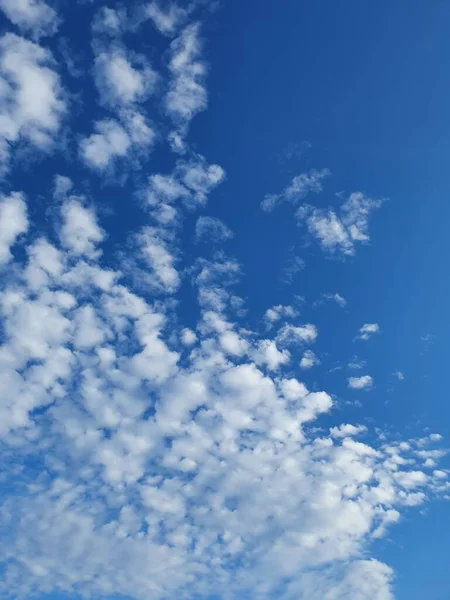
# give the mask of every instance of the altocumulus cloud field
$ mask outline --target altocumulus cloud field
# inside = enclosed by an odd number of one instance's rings
[[[445,438],[424,418],[412,421],[387,407],[408,383],[408,360],[379,359],[392,336],[379,302],[377,313],[353,273],[384,242],[379,222],[374,236],[370,225],[393,206],[382,189],[367,191],[361,176],[344,191],[338,172],[318,160],[302,137],[291,146],[274,140],[264,168],[256,168],[238,129],[252,128],[244,114],[222,125],[236,109],[240,82],[257,85],[265,69],[236,66],[236,78],[225,65],[227,49],[243,43],[240,23],[234,39],[220,33],[229,18],[227,2],[58,2],[1,0],[3,34],[0,40],[0,144],[1,166],[0,229],[1,301],[0,393],[1,495],[0,593],[3,598],[255,599],[310,600],[391,600],[397,597],[395,569],[391,561],[396,528],[412,526],[448,497]],[[237,162],[260,174],[239,195]],[[270,115],[271,127],[283,118],[281,107]],[[227,159],[225,129],[232,147]],[[264,49],[256,38],[252,50]],[[242,61],[251,60],[242,46]],[[273,176],[263,173],[270,162]],[[256,9],[264,17],[264,1]]]

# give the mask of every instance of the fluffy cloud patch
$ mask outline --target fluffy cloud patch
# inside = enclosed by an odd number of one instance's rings
[[[306,351],[305,351],[300,361],[300,367],[303,369],[307,370],[319,364],[320,362],[318,358],[313,351],[309,350],[308,350]]]
[[[16,192],[8,196],[0,197],[0,266],[4,265],[12,259],[11,248],[14,244],[19,236],[28,230],[27,208],[23,196]]]
[[[371,212],[381,206],[382,201],[372,199],[359,192],[354,192],[342,205],[337,213],[332,209],[320,209],[307,205],[301,206],[297,212],[298,223],[305,223],[310,235],[315,238],[324,251],[331,253],[338,253],[344,255],[354,255],[356,243],[367,243],[370,239],[368,232],[369,219]]]
[[[52,8],[42,0],[0,0],[0,8],[15,25],[27,33],[31,33],[33,37],[37,38],[44,35],[53,35],[59,24],[59,20],[54,9]]]
[[[95,169],[102,170],[106,169],[114,164],[117,159],[124,159],[133,148],[145,149],[151,146],[154,140],[155,135],[153,130],[148,126],[140,115],[135,113],[128,114],[129,118],[124,126],[114,119],[103,120],[95,123],[95,133],[80,141],[80,154],[87,165]]]
[[[37,44],[8,32],[0,40],[0,110],[2,114],[0,121],[0,156],[2,163],[1,172],[7,171],[11,147],[22,139],[42,150],[49,150],[60,127],[62,118],[66,110],[66,105],[58,74],[53,69],[53,59],[50,52]]]
[[[311,343],[316,340],[318,333],[317,329],[313,324],[308,324],[300,326],[296,326],[289,324],[285,324],[278,332],[276,337],[277,341],[280,345],[286,345],[307,343]]]
[[[358,390],[371,388],[373,384],[373,378],[368,375],[357,377],[350,377],[348,380],[348,387],[352,389],[356,389]]]
[[[100,52],[96,58],[94,71],[96,84],[102,99],[107,105],[116,106],[128,105],[145,99],[153,92],[157,79],[156,74],[142,57],[136,56],[134,62],[125,51],[119,48],[113,48],[112,50]]]
[[[163,9],[158,2],[152,1],[145,8],[146,16],[152,20],[155,26],[163,35],[170,36],[174,34],[176,30],[183,22],[187,18],[188,11],[175,4],[171,4]]]

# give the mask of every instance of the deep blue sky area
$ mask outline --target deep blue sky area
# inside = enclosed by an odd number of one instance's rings
[[[57,245],[62,238],[65,196],[51,200],[56,174],[72,179],[74,193],[85,197],[106,233],[102,240],[103,266],[122,271],[125,283],[167,315],[177,314],[176,326],[164,333],[168,348],[183,353],[177,326],[195,328],[199,345],[212,335],[203,321],[206,308],[198,303],[192,265],[201,253],[216,261],[217,239],[198,244],[195,235],[199,215],[220,219],[233,233],[219,248],[240,263],[241,275],[232,292],[245,300],[245,310],[231,329],[256,344],[256,335],[281,340],[275,329],[267,330],[262,320],[268,308],[279,305],[297,306],[299,323],[313,323],[320,334],[312,347],[318,359],[316,367],[301,372],[298,366],[306,346],[286,347],[295,365],[287,367],[289,376],[300,378],[311,391],[327,390],[336,407],[311,425],[313,434],[347,422],[369,427],[365,442],[376,444],[381,440],[417,439],[437,431],[448,446],[450,413],[447,385],[450,319],[449,229],[450,217],[450,68],[450,1],[407,0],[370,2],[358,0],[222,0],[218,2],[149,2],[48,1],[59,15],[59,29],[43,31],[23,25],[7,0],[0,0],[1,33],[12,32],[46,48],[54,57],[46,64],[59,75],[67,108],[59,126],[50,131],[51,145],[32,142],[25,125],[15,139],[4,133],[0,122],[1,154],[5,164],[1,186],[2,199],[16,189],[28,198],[29,244],[44,234]],[[385,535],[369,537],[360,556],[377,558],[394,569],[392,596],[382,595],[373,600],[449,600],[450,596],[447,543],[450,513],[447,495],[431,485],[426,505],[401,507],[398,521]],[[185,161],[203,161],[223,167],[224,181],[207,189],[208,200],[178,217],[182,227],[164,230],[155,224],[154,206],[145,205],[151,175],[180,173]],[[208,70],[201,84],[207,91],[207,103],[186,117],[168,109],[167,94],[177,76],[171,62],[183,30],[200,21],[198,61]],[[312,215],[339,214],[341,204],[355,191],[382,202],[366,219],[368,239],[348,252],[330,251],[312,231]],[[153,92],[127,104],[111,101],[111,89],[101,88],[97,56],[116,47],[138,68],[149,65],[159,74]],[[146,287],[136,239],[129,236],[150,224],[158,243],[172,254],[180,282],[164,290]],[[130,149],[101,167],[82,153],[97,123],[114,119],[129,137]],[[48,430],[37,452],[62,450],[47,470],[55,479],[59,461],[84,461],[70,454],[69,443],[55,441],[73,414],[62,410],[64,427],[35,422],[40,432]],[[313,170],[329,169],[320,192],[283,202],[282,194],[295,177]],[[153,150],[134,150],[129,120],[132,112],[141,112],[156,135]],[[169,33],[142,16],[145,6],[176,7],[182,16]],[[26,244],[22,240],[6,261],[5,287],[15,288],[25,268]],[[127,384],[127,394],[142,389],[163,399],[177,394],[176,379],[159,393],[159,371],[154,380]],[[120,17],[120,35],[91,27],[103,5]],[[148,472],[119,488],[132,507]],[[75,586],[68,597],[31,582],[40,600],[66,600],[81,591]],[[185,154],[173,152],[167,139],[174,129],[185,137]],[[349,377],[372,376],[371,385],[351,390]],[[281,199],[274,211],[263,211],[260,204],[271,193]],[[257,360],[251,350],[234,354],[236,364]],[[172,465],[161,455],[160,491]],[[159,534],[168,548],[176,544],[161,520]],[[311,204],[309,220],[296,217],[295,211],[303,202]],[[377,324],[377,331],[364,340],[358,332],[364,324]],[[0,113],[8,113],[11,100],[0,90]],[[353,600],[344,586],[330,599]],[[22,376],[33,362],[29,357],[16,370]],[[0,82],[7,81],[7,63],[0,62]],[[2,327],[2,344],[7,342],[5,331],[18,326],[16,321]],[[278,385],[281,371],[265,372]],[[303,261],[303,269],[288,271],[296,259]],[[93,264],[100,256],[86,251],[86,261]],[[336,293],[347,301],[343,306],[329,298]],[[293,582],[287,573],[278,585],[287,587]],[[210,574],[212,553],[201,566]],[[443,455],[439,469],[449,468],[448,458]],[[62,240],[70,265],[76,261]],[[120,354],[120,336],[110,344]],[[266,542],[277,526],[261,533]],[[86,357],[79,369],[94,368]],[[19,570],[11,576],[14,583],[23,576]],[[59,399],[50,402],[56,416]],[[220,534],[221,546],[229,532]],[[196,521],[190,513],[185,523]]]

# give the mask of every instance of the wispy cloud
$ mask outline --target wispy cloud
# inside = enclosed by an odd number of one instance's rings
[[[197,241],[205,240],[215,242],[222,242],[230,239],[233,237],[233,233],[220,219],[213,217],[202,216],[197,219],[195,231],[195,236]]]
[[[261,204],[261,208],[266,212],[270,212],[279,204],[287,201],[295,205],[307,195],[310,193],[320,193],[323,188],[322,183],[331,173],[327,168],[319,171],[315,170],[311,170],[310,172],[301,174],[293,178],[291,184],[284,189],[280,194],[270,194],[265,197]]]
[[[358,335],[358,339],[365,341],[369,340],[374,334],[378,334],[381,331],[378,323],[365,323],[359,330]]]
[[[304,222],[310,234],[326,252],[347,255],[355,254],[355,248],[358,243],[367,243],[370,239],[368,231],[369,218],[372,211],[381,206],[383,200],[374,200],[359,192],[355,192],[350,195],[337,212],[332,209],[319,209],[306,204],[297,210],[297,217],[300,223]]]

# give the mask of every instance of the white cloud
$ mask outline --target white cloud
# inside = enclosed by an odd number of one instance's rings
[[[373,378],[368,375],[357,377],[350,377],[348,380],[348,387],[352,389],[368,389],[372,387],[373,383]]]
[[[343,297],[338,293],[324,293],[323,296],[324,300],[333,301],[341,307],[343,308],[346,306],[347,302],[345,298]]]
[[[92,134],[81,142],[80,149],[83,158],[89,165],[99,169],[105,169],[116,157],[125,157],[131,144],[131,140],[127,133],[121,125],[113,120],[106,120],[95,123],[96,133]]]
[[[127,25],[127,19],[126,12],[122,9],[113,9],[105,6],[100,8],[96,15],[92,25],[93,32],[102,34],[106,33],[114,36],[121,33]]]
[[[277,332],[276,340],[281,346],[286,345],[306,343],[310,343],[316,340],[318,333],[317,329],[313,324],[308,324],[301,326],[295,326],[290,324],[286,324]]]
[[[311,236],[317,240],[322,249],[330,253],[340,253],[344,255],[354,255],[356,243],[364,243],[369,242],[368,225],[371,212],[382,205],[382,200],[371,199],[360,192],[354,192],[343,202],[338,211],[331,209],[317,208],[308,204],[304,204],[298,207],[295,214],[298,224],[305,224]],[[287,201],[296,206],[309,193],[321,193],[323,189],[323,180],[331,174],[327,168],[320,171],[313,170],[294,177],[290,185],[285,188],[280,194],[268,194],[261,203],[262,210],[269,212],[279,204]]]
[[[365,341],[369,340],[372,336],[373,334],[380,333],[380,328],[378,323],[365,323],[359,330],[358,334],[358,338]]]
[[[381,206],[382,201],[369,198],[360,192],[353,192],[341,206],[337,214],[333,209],[320,209],[307,205],[301,206],[297,212],[298,223],[305,222],[309,232],[319,243],[324,250],[331,253],[340,253],[344,255],[354,255],[356,243],[364,243],[369,241],[368,224],[371,212]]]
[[[95,57],[95,81],[103,102],[114,107],[127,105],[144,100],[153,92],[157,79],[157,75],[142,57],[137,57],[133,60],[121,48],[114,48],[109,51],[102,51]]]
[[[54,35],[59,24],[59,20],[54,9],[52,8],[42,0],[0,0],[0,8],[13,23],[21,29],[37,38],[44,35]]]
[[[251,355],[257,365],[266,365],[269,370],[275,371],[282,365],[284,365],[290,362],[290,353],[285,349],[280,351],[277,347],[276,343],[272,340],[260,340]]]
[[[296,325],[284,321],[298,317],[293,304],[275,305],[266,312],[262,332],[244,328],[245,305],[234,286],[240,275],[240,264],[220,250],[196,259],[191,269],[182,257],[182,228],[189,210],[201,208],[224,177],[224,170],[192,152],[189,160],[180,160],[169,174],[142,172],[149,185],[138,196],[145,202],[145,222],[120,245],[120,271],[114,269],[114,247],[103,255],[99,247],[107,237],[86,199],[72,195],[72,181],[61,176],[55,179],[53,203],[61,208],[61,222],[54,240],[34,233],[27,239],[28,218],[21,194],[13,194],[0,201],[0,254],[8,264],[8,274],[1,280],[0,417],[2,504],[0,527],[2,532],[0,596],[29,597],[61,592],[89,597],[119,596],[142,600],[184,596],[243,598],[392,600],[392,569],[371,557],[374,538],[383,537],[408,507],[421,505],[432,495],[448,494],[447,471],[437,465],[443,454],[438,433],[391,444],[377,437],[371,446],[353,438],[366,432],[366,427],[333,421],[333,399],[326,391],[310,390],[292,374],[299,370],[292,359],[319,335],[314,324]],[[142,97],[129,71],[113,107],[114,118],[101,120],[94,134],[81,143],[82,156],[90,165],[103,169],[147,144],[151,129],[138,103]],[[187,28],[171,51],[173,75],[192,77],[199,62],[197,28]],[[314,192],[321,184],[299,178],[283,194],[295,203],[309,185]],[[198,314],[183,294],[177,295],[185,275],[198,291]],[[121,14],[105,10],[104,33],[122,31]],[[165,34],[174,32],[170,7],[162,17],[149,15]],[[348,218],[360,232],[364,229],[364,215],[349,205]],[[183,145],[186,125],[196,108],[175,122]],[[12,258],[10,249],[20,234],[25,249]],[[280,325],[275,339],[267,339],[267,326]],[[57,129],[48,129],[50,142]]]
[[[172,76],[170,87],[165,100],[165,106],[169,115],[175,122],[177,129],[171,138],[174,151],[185,151],[184,139],[190,122],[196,114],[207,107],[207,92],[205,87],[206,65],[200,60],[201,50],[201,44],[199,38],[200,27],[198,23],[189,25],[184,29],[180,36],[171,43],[171,59],[169,65]]]
[[[306,370],[311,368],[319,364],[320,362],[318,358],[315,354],[315,353],[310,350],[306,350],[303,355],[300,361],[300,366],[301,368]]]
[[[394,375],[399,381],[403,381],[405,377],[404,376],[403,372],[399,371],[396,371],[394,374]]]
[[[220,242],[225,241],[233,237],[233,233],[220,219],[213,217],[202,216],[197,219],[195,231],[196,241],[206,240],[216,242]]]
[[[0,171],[6,171],[11,147],[22,139],[43,150],[48,150],[54,142],[66,109],[58,74],[51,68],[53,60],[51,53],[38,45],[8,32],[0,40],[0,156],[3,166]]]
[[[408,444],[373,447],[350,439],[366,429],[349,423],[330,429],[330,435],[308,432],[307,426],[332,409],[332,398],[325,392],[310,392],[301,381],[283,376],[290,354],[254,334],[250,343],[226,315],[204,311],[197,332],[179,329],[161,304],[150,305],[102,267],[95,246],[102,234],[91,234],[93,215],[69,245],[70,255],[43,239],[30,246],[28,268],[44,270],[50,279],[40,280],[33,274],[33,293],[20,275],[7,285],[0,302],[5,342],[0,351],[1,438],[14,444],[14,462],[35,443],[34,459],[45,465],[45,477],[35,478],[35,471],[24,462],[25,473],[11,469],[7,474],[10,483],[27,481],[29,492],[5,498],[0,520],[6,543],[0,553],[6,567],[0,590],[20,596],[60,589],[94,595],[118,594],[139,599],[203,593],[241,597],[251,592],[264,598],[279,588],[283,600],[295,597],[359,597],[363,600],[390,598],[392,573],[388,566],[366,558],[373,537],[383,536],[399,517],[402,507],[424,502],[430,486],[446,486],[445,471],[435,468],[430,478],[409,461],[439,439],[411,440]],[[90,265],[74,252],[84,235],[93,245]],[[172,346],[181,338],[192,349],[182,358]],[[301,338],[312,340],[314,329],[302,331]],[[207,276],[200,281],[219,281]],[[45,440],[52,440],[50,453]]]
[[[62,205],[62,215],[63,221],[60,232],[60,238],[63,245],[71,252],[77,255],[85,255],[89,257],[94,257],[98,255],[97,244],[101,242],[104,238],[104,231],[98,226],[95,215],[92,209],[86,208],[77,198],[70,198]]]
[[[164,35],[169,36],[173,35],[186,18],[187,14],[187,11],[173,3],[168,5],[167,10],[163,10],[158,2],[152,1],[145,8],[146,15],[152,20],[156,28]]]
[[[334,438],[340,438],[353,437],[361,434],[367,432],[367,427],[361,425],[343,424],[338,427],[334,427],[330,428],[330,435]]]
[[[191,346],[196,343],[197,339],[195,332],[188,328],[184,328],[181,333],[181,340],[184,346]]]
[[[143,258],[150,271],[145,277],[145,282],[156,290],[172,293],[177,290],[180,284],[180,277],[175,267],[176,259],[171,249],[169,242],[162,237],[159,231],[155,228],[147,227],[138,235],[137,239],[140,247],[140,251]]]
[[[203,157],[199,156],[195,160],[181,163],[177,171],[180,179],[183,183],[192,193],[187,197],[186,201],[190,200],[190,205],[194,207],[205,204],[209,193],[219,184],[223,181],[225,174],[224,170],[217,164],[207,165]]]
[[[14,244],[19,236],[28,230],[27,208],[24,200],[22,194],[14,192],[9,196],[0,196],[0,266],[4,265],[12,259],[11,248]]]
[[[320,193],[323,189],[322,184],[324,179],[330,175],[330,172],[327,168],[320,171],[312,170],[308,173],[304,173],[294,177],[290,185],[285,188],[281,194],[275,194],[267,195],[261,203],[261,207],[264,211],[269,212],[275,208],[280,203],[287,201],[293,204],[297,204],[303,198],[310,193]]]
[[[264,320],[268,329],[269,329],[277,322],[283,318],[295,318],[298,314],[297,310],[293,306],[289,305],[275,305],[266,311],[264,315]]]

